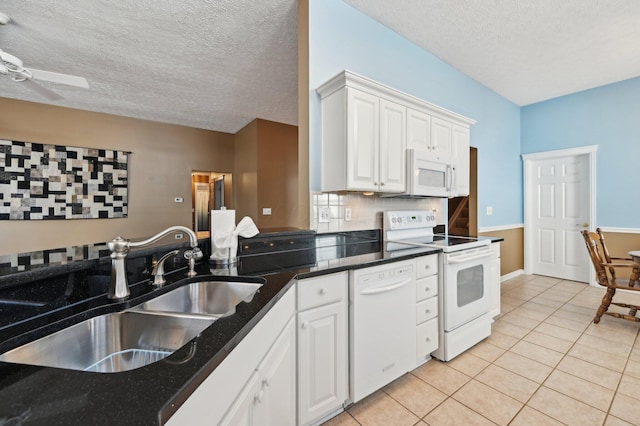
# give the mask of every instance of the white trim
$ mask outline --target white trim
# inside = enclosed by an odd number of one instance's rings
[[[524,224],[512,224],[508,225],[504,225],[489,227],[482,227],[478,229],[478,233],[482,233],[493,232],[509,230],[513,229],[524,228]]]
[[[598,147],[597,145],[588,146],[572,148],[556,150],[524,154],[521,155],[524,161],[549,159],[568,156],[574,156],[588,154],[593,154],[597,151]]]
[[[533,228],[530,225],[532,221],[531,214],[531,201],[533,198],[533,188],[530,188],[531,176],[533,172],[532,165],[533,162],[543,160],[567,156],[571,156],[588,155],[588,192],[591,196],[589,210],[588,223],[590,224],[589,229],[594,230],[596,221],[596,154],[599,146],[595,145],[581,147],[557,150],[526,154],[522,154],[523,163],[524,221],[524,273],[528,275],[532,273],[533,254],[533,249],[528,249],[531,245]],[[589,281],[589,285],[595,286],[595,272],[591,270]]]
[[[509,273],[502,276],[501,275],[500,281],[501,283],[508,280],[524,274],[524,270],[523,269],[519,269]]]
[[[636,234],[640,234],[640,228],[629,228],[609,227],[600,227],[604,232],[617,233]]]
[[[323,99],[328,96],[346,86],[354,88],[400,104],[404,106],[414,108],[434,116],[448,120],[453,120],[467,128],[476,123],[476,121],[472,119],[406,93],[345,69],[317,88],[316,91]]]

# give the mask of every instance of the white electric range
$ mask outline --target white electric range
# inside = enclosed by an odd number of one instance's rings
[[[431,210],[390,211],[385,213],[383,237],[387,251],[401,253],[418,247],[429,248],[438,248],[443,251],[439,255],[439,323],[440,327],[439,348],[432,355],[444,361],[449,361],[455,357],[490,335],[492,319],[490,315],[491,295],[490,263],[492,255],[491,240],[440,234],[434,234],[433,229],[436,225],[435,213]]]

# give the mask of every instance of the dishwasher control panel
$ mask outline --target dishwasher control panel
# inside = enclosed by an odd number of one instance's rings
[[[395,264],[385,265],[369,268],[374,271],[364,273],[358,277],[358,284],[363,284],[365,285],[369,283],[393,280],[398,278],[409,277],[413,275],[414,270],[414,266],[413,262],[405,263],[407,262],[401,262]]]

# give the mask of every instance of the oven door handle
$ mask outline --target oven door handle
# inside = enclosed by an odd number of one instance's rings
[[[459,258],[449,258],[447,262],[449,264],[458,264],[481,259],[492,256],[492,251],[489,251],[489,252],[474,256],[465,257]]]
[[[386,286],[363,290],[359,293],[362,295],[373,295],[387,292],[392,291],[399,288],[404,286],[412,282],[412,278],[408,278],[404,280],[387,286]]]

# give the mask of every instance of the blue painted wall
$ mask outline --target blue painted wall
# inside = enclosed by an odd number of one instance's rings
[[[623,228],[640,228],[640,143],[640,77],[568,95],[521,108],[521,146],[522,154],[593,145],[598,145],[596,157],[596,226]]]
[[[320,190],[321,129],[320,100],[314,89],[346,68],[349,70],[476,120],[477,124],[471,128],[471,145],[478,148],[478,226],[485,227],[518,224],[523,222],[522,162],[520,156],[520,108],[401,36],[340,0],[310,0],[309,8],[310,126],[310,184],[313,191]],[[486,216],[486,206],[493,206],[493,216]]]

